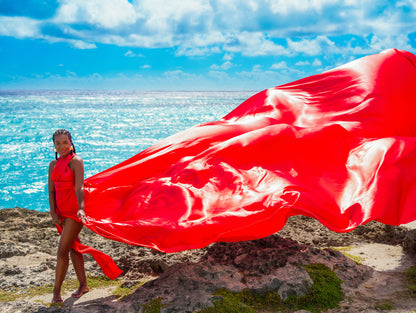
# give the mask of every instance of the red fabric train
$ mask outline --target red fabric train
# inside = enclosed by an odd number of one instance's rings
[[[86,212],[90,220],[86,227],[107,238],[168,252],[203,247],[213,242],[249,240],[267,236],[280,230],[291,215],[312,216],[333,231],[345,232],[374,219],[392,226],[416,220],[416,58],[412,53],[392,49],[362,58],[332,70],[260,92],[244,102],[221,120],[196,126],[163,140],[126,161],[87,179],[86,183]]]

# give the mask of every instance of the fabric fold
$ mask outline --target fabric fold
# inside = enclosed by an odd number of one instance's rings
[[[90,254],[101,268],[103,272],[107,277],[111,279],[115,279],[122,274],[123,271],[120,269],[118,267],[112,258],[108,255],[96,249],[89,246],[85,245],[80,242],[79,237],[73,242],[72,248],[76,251],[82,254]],[[55,225],[60,235],[62,234],[62,227],[58,225]]]
[[[416,219],[416,57],[409,52],[392,49],[359,59],[329,71],[263,91],[248,99],[220,120],[198,125],[159,142],[126,161],[85,180],[86,212],[90,221],[86,226],[102,236],[131,244],[144,246],[166,252],[170,252],[203,247],[213,242],[258,239],[279,231],[291,215],[303,215],[313,217],[333,231],[344,232],[373,220],[392,225],[407,223]]]

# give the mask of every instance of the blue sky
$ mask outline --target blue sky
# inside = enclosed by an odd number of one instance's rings
[[[416,47],[416,0],[391,1],[277,0],[100,0],[0,0],[0,89],[117,89],[158,90],[260,90],[324,71],[365,55],[376,53],[389,48],[403,49],[415,53]]]

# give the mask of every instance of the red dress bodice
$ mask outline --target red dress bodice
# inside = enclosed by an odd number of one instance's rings
[[[82,221],[77,217],[78,207],[78,202],[75,191],[75,177],[74,173],[69,166],[70,162],[75,155],[76,154],[70,154],[64,158],[59,158],[51,174],[51,178],[54,182],[55,190],[56,210],[57,214],[63,217],[73,219],[79,222]]]

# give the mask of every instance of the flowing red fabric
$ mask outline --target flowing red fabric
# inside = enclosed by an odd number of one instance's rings
[[[69,167],[69,163],[75,155],[75,154],[63,158],[59,158],[51,174],[51,178],[54,182],[56,203],[56,213],[60,216],[66,218],[70,218],[79,222],[82,221],[77,217],[78,207],[78,201],[75,192],[75,176],[73,172]],[[122,272],[117,266],[111,257],[91,247],[82,244],[78,237],[71,247],[76,251],[83,254],[86,253],[91,254],[101,268],[104,274],[111,279],[114,279],[119,276]],[[56,225],[59,234],[62,234],[62,226]]]
[[[291,215],[303,215],[313,217],[333,231],[346,232],[372,220],[394,225],[410,222],[416,219],[416,57],[408,52],[391,49],[376,55],[367,56],[332,70],[260,92],[244,102],[221,120],[196,126],[163,140],[126,161],[86,180],[87,199],[86,212],[90,220],[88,227],[102,236],[167,252],[203,247],[213,242],[249,240],[267,236],[280,230]]]

